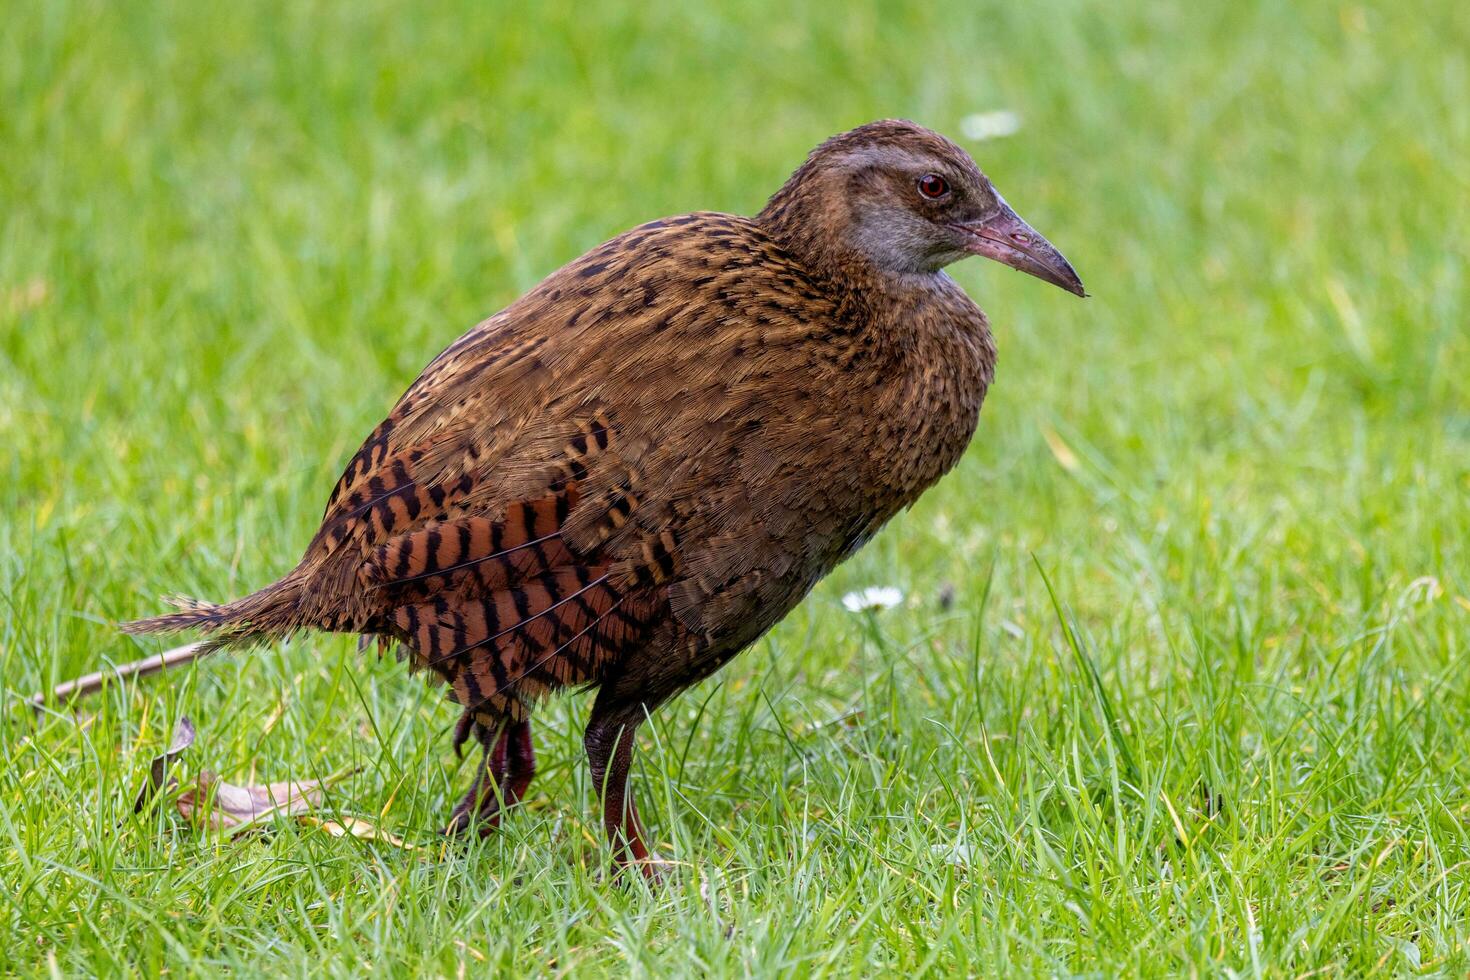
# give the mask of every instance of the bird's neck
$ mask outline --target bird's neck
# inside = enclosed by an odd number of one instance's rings
[[[809,220],[798,209],[784,210],[775,199],[755,220],[767,234],[802,267],[812,281],[830,296],[845,319],[856,320],[876,329],[885,342],[900,342],[909,338],[907,329],[890,329],[888,324],[906,322],[917,308],[947,303],[955,286],[944,272],[898,273],[879,267],[872,259],[834,234],[819,227],[822,222]]]
[[[918,295],[943,290],[947,280],[941,271],[897,270],[884,265],[842,232],[850,223],[846,202],[825,192],[823,187],[794,179],[781,189],[754,219],[761,229],[802,265],[805,270],[845,306],[870,309],[875,315],[888,308],[910,306]]]
[[[754,221],[836,300],[837,317],[848,325],[847,342],[862,353],[844,359],[848,370],[855,373],[863,417],[897,424],[907,432],[897,451],[873,462],[872,483],[886,487],[895,508],[907,504],[958,461],[974,430],[980,407],[993,376],[996,352],[985,315],[945,272],[897,273],[881,269],[837,231],[847,216],[841,199],[821,200],[820,191],[795,179],[777,193]]]
[[[888,277],[871,260],[852,245],[841,232],[847,220],[846,205],[839,199],[827,199],[815,182],[801,180],[799,170],[797,175],[778,191],[754,220],[770,237],[792,256],[818,281],[837,295],[851,292],[870,293],[876,298],[889,289]]]

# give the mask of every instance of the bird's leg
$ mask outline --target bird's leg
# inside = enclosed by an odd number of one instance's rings
[[[454,810],[450,822],[445,831],[447,835],[461,836],[473,829],[483,836],[497,828],[500,822],[502,809],[516,801],[509,798],[510,782],[520,779],[519,773],[512,774],[512,747],[514,729],[524,729],[524,743],[528,749],[530,740],[529,721],[514,722],[506,719],[495,725],[487,725],[475,718],[467,726],[462,722],[456,734],[456,750],[471,731],[483,747],[483,760],[468,792]],[[516,800],[529,782],[527,775],[519,787]],[[520,764],[520,747],[518,743],[515,759]]]
[[[659,874],[646,844],[634,801],[628,787],[635,729],[642,716],[642,707],[638,707],[636,716],[625,709],[611,709],[600,701],[594,707],[584,738],[594,790],[601,799],[605,829],[612,847],[615,865],[620,869],[633,864],[647,879],[656,880]]]
[[[508,757],[507,777],[504,786],[505,806],[509,807],[519,802],[523,797],[535,775],[535,759],[529,718],[517,722],[513,722],[506,733]]]

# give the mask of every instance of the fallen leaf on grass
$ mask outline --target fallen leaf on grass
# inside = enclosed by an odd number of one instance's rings
[[[45,278],[34,278],[25,283],[5,290],[3,306],[8,313],[15,315],[27,312],[44,304],[50,296],[50,284]]]
[[[192,721],[186,716],[181,715],[175,727],[170,745],[164,752],[151,760],[148,777],[136,798],[134,812],[139,813],[157,793],[165,788],[166,784],[171,787],[176,781],[169,779],[167,773],[169,767],[175,759],[192,745],[195,739],[196,731]]]
[[[974,866],[984,866],[987,862],[985,856],[979,853],[968,843],[962,841],[951,844],[936,844],[931,846],[931,853],[938,859],[952,866],[966,868]]]
[[[333,837],[339,838],[349,836],[364,840],[381,842],[405,850],[423,850],[420,845],[411,844],[394,834],[381,828],[367,820],[354,817],[344,817],[334,820],[324,820],[308,814],[303,814],[297,817],[302,824],[320,829]]]
[[[477,949],[468,945],[460,940],[455,940],[455,945],[466,952],[478,961],[482,963],[486,961],[485,955]],[[554,967],[554,961],[547,965]]]
[[[218,830],[233,830],[243,828],[275,814],[299,815],[321,804],[323,792],[323,780],[277,782],[261,786],[251,785],[239,786],[222,781],[213,772],[203,771],[195,786],[182,794],[177,801],[178,810],[185,818]]]
[[[1066,442],[1051,427],[1043,425],[1040,430],[1043,438],[1055,459],[1067,472],[1076,472],[1080,467],[1080,461],[1076,454]]]

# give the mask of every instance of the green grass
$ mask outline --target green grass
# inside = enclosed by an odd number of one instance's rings
[[[1470,971],[1470,273],[1470,6],[1458,3],[1146,3],[743,5],[500,5],[85,3],[13,3],[0,26],[0,683],[10,697],[158,648],[112,629],[174,590],[220,599],[260,586],[295,562],[345,457],[433,353],[564,261],[641,219],[705,207],[752,213],[820,138],[872,118],[902,114],[955,134],[966,113],[1010,107],[1023,130],[971,148],[1014,205],[1073,260],[1095,297],[1085,302],[990,264],[954,270],[994,320],[1002,361],[973,446],[960,468],[726,671],[669,706],[643,731],[636,787],[661,853],[682,865],[662,893],[610,883],[579,740],[586,698],[558,700],[539,715],[540,774],[530,803],[487,843],[446,847],[434,835],[471,772],[450,753],[451,706],[392,661],[357,657],[346,639],[314,637],[112,690],[73,709],[0,710],[0,972],[482,973],[763,975],[1426,972]],[[332,789],[329,812],[371,818],[426,851],[335,838],[291,823],[234,843],[197,835],[166,806],[134,819],[132,793],[181,712],[201,729],[178,771],[263,780],[361,770]],[[904,605],[871,617],[846,613],[839,597],[866,584],[901,586]]]

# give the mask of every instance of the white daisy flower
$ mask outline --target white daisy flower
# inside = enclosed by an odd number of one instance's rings
[[[889,586],[875,586],[847,593],[842,599],[843,606],[849,611],[855,613],[867,611],[876,611],[891,608],[901,603],[904,597],[900,589]]]

